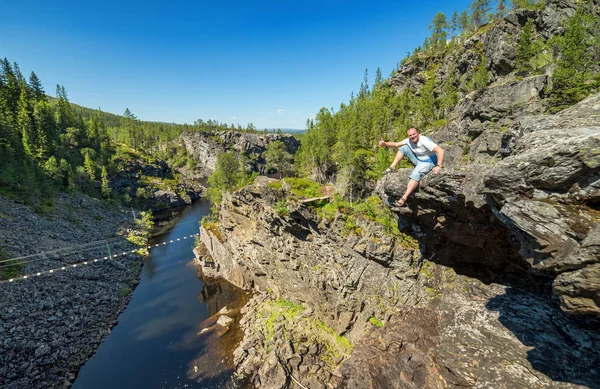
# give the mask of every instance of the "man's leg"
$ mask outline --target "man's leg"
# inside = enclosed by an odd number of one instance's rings
[[[419,185],[419,181],[417,181],[411,178],[412,179],[409,179],[406,190],[403,196],[401,197],[406,201],[412,192],[413,192],[417,189]]]
[[[401,161],[404,156],[406,156],[410,159],[413,164],[414,165],[415,165],[419,162],[412,150],[409,146],[405,145],[404,145],[399,148],[399,149],[392,164],[391,163],[390,168],[385,171],[384,174],[394,170],[399,162]]]
[[[410,176],[405,193],[395,204],[399,206],[403,206],[406,202],[409,196],[418,188],[420,180],[424,175],[431,171],[434,166],[434,163],[424,162],[417,163]]]
[[[390,167],[393,169],[395,169],[397,165],[404,156],[404,155],[402,152],[402,150],[399,150],[396,155],[394,160]]]

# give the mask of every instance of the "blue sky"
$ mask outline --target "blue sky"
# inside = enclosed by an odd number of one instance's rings
[[[365,69],[369,69],[369,84],[373,81],[378,66],[386,79],[399,61],[430,35],[428,27],[436,12],[444,12],[449,18],[454,10],[461,11],[468,8],[470,1],[423,0],[414,2],[392,1],[242,1],[207,2],[203,1],[120,1],[108,0],[101,2],[26,0],[0,0],[0,56],[17,63],[26,76],[33,70],[41,80],[47,93],[53,95],[57,83],[64,86],[71,102],[121,115],[127,107],[141,120],[183,123],[191,123],[199,119],[246,125],[251,122],[258,128],[304,128],[306,120],[322,107],[338,108],[341,102],[347,102],[351,93],[358,91]]]

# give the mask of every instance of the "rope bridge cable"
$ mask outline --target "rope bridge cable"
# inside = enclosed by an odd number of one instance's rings
[[[4,268],[16,265],[23,265],[44,260],[51,260],[54,258],[44,258],[34,259],[27,261],[23,261],[23,259],[32,258],[53,253],[64,257],[76,253],[83,251],[99,249],[102,248],[98,246],[121,240],[125,240],[128,238],[121,236],[87,243],[85,244],[66,247],[54,250],[49,250],[25,256],[9,258],[9,259],[0,260],[0,268]],[[198,222],[182,222],[177,225],[183,225],[192,224]],[[66,250],[68,252],[62,252]],[[92,247],[97,246],[99,247]]]
[[[114,258],[136,252],[144,247],[136,249],[127,251],[109,256],[105,256],[101,258],[92,259],[73,264],[64,265],[53,269],[38,272],[16,277],[6,280],[0,280],[0,284],[10,283],[42,276],[45,275],[57,273],[57,272],[67,270],[93,264],[105,260],[114,259]],[[150,245],[145,247],[147,249],[166,245],[170,243],[174,243],[187,240],[188,238],[192,238],[200,234],[191,234],[177,238]]]
[[[62,251],[67,250],[74,250],[73,252],[85,251],[95,249],[98,247],[93,247],[87,248],[85,247],[110,243],[119,240],[125,240],[127,237],[115,237],[113,238],[91,242],[85,244],[66,247],[53,250],[49,250],[25,256],[9,258],[9,259],[0,260],[0,264],[12,261],[22,261],[23,259],[36,257],[42,255],[54,253],[57,254],[68,255],[72,252],[62,253]],[[24,261],[21,263],[26,263],[30,261]]]

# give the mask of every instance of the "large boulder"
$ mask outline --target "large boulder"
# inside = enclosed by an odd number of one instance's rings
[[[596,275],[600,258],[597,254],[597,226],[600,221],[597,205],[600,201],[600,93],[560,113],[535,118],[523,116],[507,136],[511,141],[507,148],[508,156],[498,162],[484,165],[455,165],[438,176],[428,175],[422,182],[421,189],[407,202],[410,206],[397,210],[404,224],[416,223],[428,231],[427,247],[444,261],[482,262],[494,266],[510,266],[538,277],[555,279],[553,290],[560,300],[564,310],[574,314],[592,314],[600,316],[600,292]],[[403,194],[410,168],[382,178],[377,186],[377,191],[384,200],[399,198]],[[487,148],[492,152],[500,146],[497,141]],[[488,132],[483,132],[482,139],[487,137]]]

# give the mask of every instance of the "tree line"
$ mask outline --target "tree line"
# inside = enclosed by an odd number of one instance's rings
[[[182,144],[176,141],[181,133],[202,131],[215,132],[229,130],[244,132],[261,132],[251,123],[243,127],[230,125],[213,120],[196,120],[192,125],[141,121],[127,108],[121,116],[79,106],[70,102],[64,86],[56,85],[56,97],[48,96],[38,76],[32,71],[28,78],[23,75],[18,64],[5,58],[0,61],[0,194],[14,198],[37,207],[51,204],[54,193],[59,190],[78,191],[97,197],[111,198],[109,176],[116,172],[120,156],[120,145],[126,145],[138,151],[156,156],[179,166],[194,165]]]

